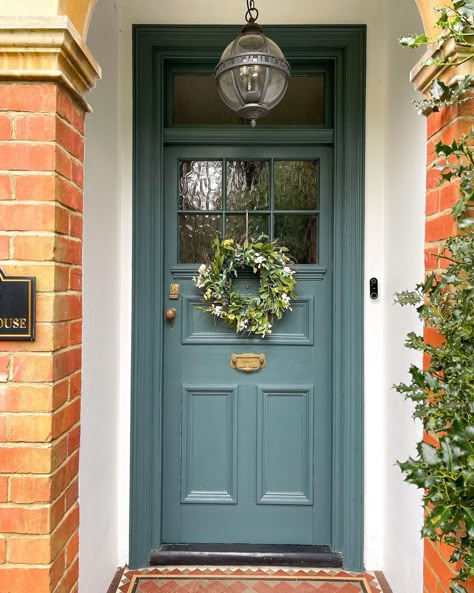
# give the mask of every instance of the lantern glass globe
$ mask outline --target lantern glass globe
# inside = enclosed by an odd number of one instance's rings
[[[216,76],[219,92],[224,102],[243,118],[250,120],[252,127],[258,118],[263,117],[280,102],[286,91],[290,75],[290,67],[281,50],[276,43],[264,35],[261,27],[256,23],[249,23],[243,27],[241,34],[227,46],[216,69]]]

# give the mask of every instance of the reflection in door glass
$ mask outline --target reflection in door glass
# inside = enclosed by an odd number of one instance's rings
[[[227,195],[227,210],[262,210],[269,208],[270,184],[269,161],[249,161],[228,161],[226,169]]]
[[[212,241],[217,234],[221,234],[222,228],[222,215],[207,215],[181,214],[179,217],[179,261],[182,263],[201,263],[208,260]]]
[[[277,239],[288,249],[297,264],[318,264],[319,170],[319,160],[265,160],[261,159],[249,160],[238,159],[206,160],[179,160],[178,216],[179,220],[179,263],[201,263],[208,260],[212,242],[217,233],[240,242],[246,239],[254,240],[263,234],[272,239]],[[248,230],[246,226],[246,211],[248,215]]]
[[[171,113],[169,112],[167,126],[193,126],[206,125],[241,126],[244,121],[233,111],[226,106],[219,95],[214,76],[207,74],[198,74],[184,73],[174,75],[174,88]],[[287,91],[281,102],[272,110],[268,116],[259,120],[259,126],[280,126],[284,125],[297,126],[331,126],[325,111],[326,77],[324,73],[312,74],[294,74],[290,79]]]
[[[246,227],[246,219],[245,215],[229,215],[226,219],[226,237],[234,239],[235,242],[242,242],[247,238]],[[269,236],[269,215],[254,215],[250,214],[249,217],[248,240],[255,240],[262,234]]]
[[[183,210],[217,210],[222,208],[222,161],[188,160],[179,162],[179,184],[180,188],[179,197],[179,208]]]
[[[318,185],[318,161],[307,160],[289,161],[275,161],[274,168],[274,177],[275,209],[280,210],[311,210],[318,208],[318,197],[317,193]]]
[[[290,253],[296,262],[300,264],[313,264],[317,263],[317,225],[318,219],[317,215],[275,215],[274,222],[274,236],[284,245],[288,248]]]

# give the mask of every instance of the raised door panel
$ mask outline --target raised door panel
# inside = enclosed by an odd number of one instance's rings
[[[260,387],[258,391],[257,444],[257,504],[309,505],[313,504],[313,387],[292,385],[275,387]]]
[[[182,344],[261,344],[261,338],[252,336],[238,336],[233,329],[221,322],[217,321],[202,311],[202,300],[197,296],[190,296],[184,295],[182,306]],[[286,315],[280,320],[275,322],[271,335],[265,338],[265,344],[295,345],[312,345],[314,337],[314,300],[312,296],[304,298],[299,298],[292,302],[292,315]]]
[[[197,387],[185,386],[183,390],[181,446],[182,450],[181,475],[181,503],[237,504],[237,387]]]

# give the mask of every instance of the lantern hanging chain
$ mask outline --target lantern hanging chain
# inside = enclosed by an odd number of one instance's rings
[[[255,6],[255,0],[247,0],[247,11],[245,17],[247,23],[254,23],[258,19],[259,13],[258,9]]]

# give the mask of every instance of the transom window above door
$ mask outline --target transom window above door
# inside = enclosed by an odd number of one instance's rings
[[[167,126],[186,126],[209,125],[238,126],[244,122],[237,113],[227,107],[219,95],[214,75],[201,72],[192,73],[176,71],[176,66],[172,73],[172,98],[168,101]],[[295,66],[285,95],[280,104],[273,109],[268,116],[259,120],[259,126],[313,126],[322,127],[329,126],[331,117],[329,92],[330,88],[329,69],[318,72],[297,72],[302,69]]]
[[[292,160],[270,159],[239,160],[234,158],[215,160],[179,160],[177,209],[179,229],[179,263],[199,263],[205,261],[213,239],[217,235],[239,241],[245,238],[254,239],[263,234],[278,240],[289,249],[297,264],[318,264],[318,241],[320,160]]]

